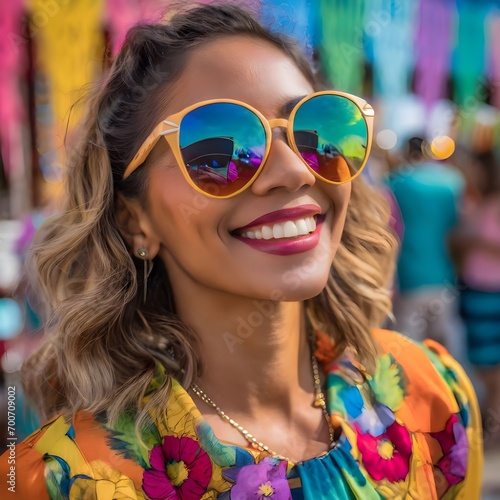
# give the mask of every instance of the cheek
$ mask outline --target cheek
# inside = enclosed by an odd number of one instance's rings
[[[330,238],[331,258],[331,262],[333,262],[342,238],[351,194],[351,183],[337,186],[331,186],[329,189],[329,194],[333,207],[333,213]]]
[[[177,261],[182,262],[189,261],[193,252],[199,261],[200,249],[219,244],[219,230],[221,222],[229,211],[226,205],[219,200],[215,200],[196,191],[188,184],[179,168],[165,168],[158,171],[151,177],[150,188],[151,211],[153,223],[152,227],[161,247]]]
[[[158,172],[151,176],[149,193],[151,210],[155,221],[155,225],[159,228],[175,227],[182,229],[193,227],[203,215],[210,207],[211,200],[202,194],[196,191],[188,184],[181,171],[177,166],[160,168]]]
[[[329,185],[326,191],[330,199],[333,207],[333,237],[340,239],[344,225],[352,189],[351,183],[347,183],[342,185]]]
[[[351,182],[339,185],[332,185],[329,190],[329,195],[332,200],[335,207],[341,207],[346,210],[350,200],[352,188]]]
[[[218,266],[217,259],[213,258],[220,253],[221,242],[217,232],[217,211],[213,209],[209,200],[201,194],[195,192],[188,186],[189,190],[179,189],[169,193],[168,199],[163,198],[163,203],[156,208],[154,219],[154,229],[159,241],[159,254],[165,264],[174,288],[180,277],[190,276],[194,280],[205,280],[210,273],[210,268]],[[208,261],[211,265],[207,266]]]

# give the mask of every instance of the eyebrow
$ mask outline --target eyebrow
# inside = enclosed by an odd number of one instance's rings
[[[293,109],[307,94],[304,95],[300,96],[299,96],[292,99],[288,101],[280,108],[279,115],[280,116],[286,117],[290,115]]]

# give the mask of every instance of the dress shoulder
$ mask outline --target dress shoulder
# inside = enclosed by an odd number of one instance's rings
[[[351,446],[351,452],[365,476],[382,498],[440,499],[479,498],[481,489],[482,463],[481,428],[477,401],[469,380],[461,368],[441,345],[433,342],[417,343],[396,332],[385,330],[377,330],[372,333],[379,347],[374,370],[368,370],[360,363],[355,354],[349,351],[339,358],[333,358],[326,368],[327,401],[334,425],[340,425]],[[324,358],[328,359],[327,352],[323,347]]]
[[[437,467],[444,475],[447,480],[453,482],[452,471],[446,470],[446,466],[450,467],[454,459],[463,464],[465,477],[461,485],[460,492],[461,498],[480,498],[483,463],[482,430],[480,411],[476,395],[471,382],[461,365],[449,354],[445,347],[430,338],[419,344],[397,332],[385,330],[375,330],[374,335],[383,352],[391,356],[402,369],[406,383],[406,395],[396,415],[403,421],[410,430],[420,432],[437,440],[448,463],[442,460]],[[445,444],[443,439],[447,433],[452,435],[455,441],[451,444]],[[462,438],[461,433],[462,429],[466,431]]]
[[[19,443],[14,442],[10,443],[6,451],[0,457],[0,473],[3,478],[8,477],[9,479],[7,486],[9,492],[15,494],[14,498],[34,498],[42,500],[47,500],[50,498],[45,484],[44,473],[45,475],[45,463],[43,459],[43,454],[37,448],[38,443],[57,421],[57,418],[48,422]]]
[[[385,330],[374,330],[374,336],[381,349],[381,354],[378,359],[377,368],[380,373],[386,363],[394,367],[398,366],[403,377],[402,382],[404,386],[405,396],[399,409],[399,415],[408,427],[415,431],[430,432],[443,428],[450,414],[460,412],[460,407],[469,403],[462,388],[467,385],[468,379],[462,370],[460,379],[447,364],[453,360],[444,347],[428,339],[423,344],[415,342],[403,335],[393,331]],[[472,399],[472,404],[476,403],[473,391],[468,399]],[[459,366],[455,361],[454,366]]]
[[[78,413],[72,425],[61,414],[51,420],[14,447],[15,469],[14,490],[18,498],[44,500],[59,498],[94,498],[98,499],[117,498],[140,499],[144,498],[134,480],[141,484],[142,469],[130,460],[126,460],[126,454],[112,449],[108,446],[108,431],[92,416]],[[10,469],[9,458],[11,453],[9,449],[0,458],[0,471],[6,475]]]

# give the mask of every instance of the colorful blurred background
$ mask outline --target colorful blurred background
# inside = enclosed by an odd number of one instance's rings
[[[500,0],[249,0],[236,2],[254,10],[268,26],[297,38],[328,86],[365,97],[376,109],[376,129],[372,154],[363,176],[386,196],[391,207],[393,226],[401,242],[397,276],[394,282],[395,318],[386,324],[417,340],[429,336],[443,343],[464,366],[475,384],[482,408],[486,456],[484,498],[500,498],[500,413]],[[175,8],[169,0],[12,0],[0,2],[0,348],[3,403],[6,399],[5,387],[18,383],[20,365],[44,333],[36,298],[29,294],[29,276],[23,273],[23,264],[33,235],[46,217],[58,210],[67,151],[78,132],[78,121],[84,112],[81,102],[93,83],[103,78],[115,53],[119,50],[128,28],[137,23],[161,20]],[[36,415],[26,404],[18,417],[18,435],[20,439],[38,426]],[[0,414],[0,446],[4,449],[4,412]]]

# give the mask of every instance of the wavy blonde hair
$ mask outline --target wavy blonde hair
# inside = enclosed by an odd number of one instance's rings
[[[136,427],[138,431],[150,411],[161,406],[169,392],[169,376],[144,407],[141,402],[158,362],[167,372],[187,387],[201,370],[199,343],[196,336],[177,317],[165,265],[156,257],[148,283],[147,302],[143,301],[142,262],[131,255],[120,234],[115,214],[118,194],[146,203],[147,167],[137,169],[126,181],[121,181],[125,167],[160,118],[159,99],[168,99],[168,90],[188,61],[190,52],[203,42],[218,36],[245,34],[265,40],[277,46],[292,58],[311,83],[318,89],[310,64],[291,40],[265,30],[252,15],[234,6],[199,6],[177,14],[166,24],[137,26],[131,30],[105,81],[96,88],[87,106],[88,112],[81,130],[81,142],[69,162],[66,173],[67,198],[64,210],[46,223],[37,235],[31,256],[38,287],[46,302],[48,317],[45,339],[23,366],[23,378],[27,392],[38,406],[44,419],[60,412],[73,418],[77,411],[106,412],[111,424],[124,409],[134,408],[137,412]],[[319,296],[304,302],[309,315],[333,337],[339,349],[349,346],[355,349],[363,363],[372,367],[377,348],[370,331],[379,325],[391,309],[388,288],[396,242],[388,229],[389,211],[381,196],[361,180],[353,181],[351,200],[340,247],[334,261],[327,286]]]

